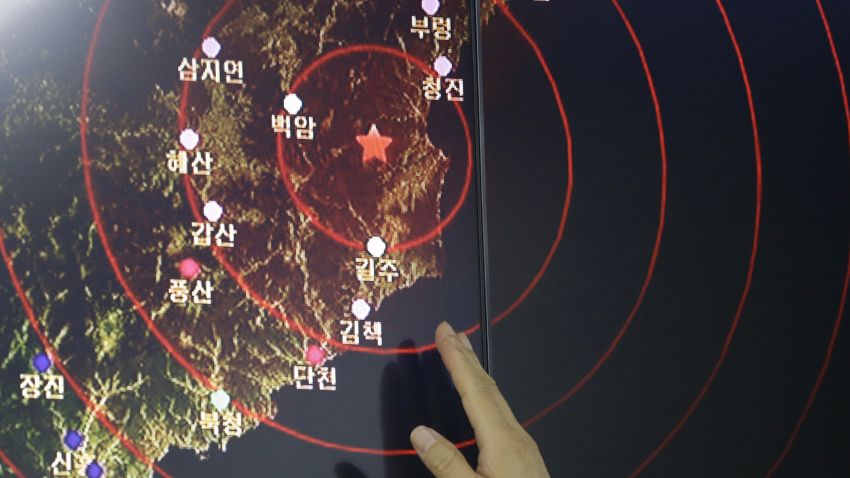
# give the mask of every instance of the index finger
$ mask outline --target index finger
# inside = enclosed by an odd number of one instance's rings
[[[494,431],[508,431],[519,425],[495,382],[486,372],[469,344],[468,339],[462,338],[444,321],[437,327],[437,347],[459,393],[465,410],[479,442]]]

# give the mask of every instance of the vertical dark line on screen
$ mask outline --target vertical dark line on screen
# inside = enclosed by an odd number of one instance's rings
[[[473,59],[472,71],[475,82],[474,89],[474,110],[473,131],[476,150],[475,157],[477,164],[477,202],[479,250],[479,279],[481,299],[481,337],[483,365],[489,374],[493,375],[491,349],[490,320],[489,255],[487,209],[485,149],[485,131],[483,101],[484,96],[483,83],[483,47],[481,35],[482,26],[481,21],[481,3],[476,0],[470,0],[470,24],[472,41]]]

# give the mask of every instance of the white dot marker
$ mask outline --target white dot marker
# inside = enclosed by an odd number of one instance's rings
[[[202,50],[206,56],[210,58],[214,58],[218,55],[221,50],[221,44],[213,37],[207,37],[202,43]]]
[[[226,409],[230,403],[230,397],[228,393],[223,390],[219,390],[210,394],[210,399],[212,404],[218,411],[222,411]]]
[[[182,131],[180,135],[180,144],[188,151],[192,151],[198,146],[200,139],[199,135],[193,130],[187,128]]]
[[[382,238],[378,237],[372,237],[367,241],[366,246],[367,251],[372,257],[378,258],[382,256],[386,251],[387,246],[385,242]]]
[[[217,222],[222,217],[223,213],[223,208],[215,201],[210,201],[205,204],[203,211],[205,217],[208,221],[213,222]]]
[[[361,299],[355,299],[352,304],[351,310],[354,316],[359,320],[363,320],[369,315],[371,311],[371,307],[365,300]]]
[[[301,109],[303,105],[302,101],[295,93],[290,93],[285,97],[283,102],[284,108],[290,115],[294,115],[298,113]]]
[[[453,67],[452,63],[447,57],[443,56],[439,56],[434,62],[433,66],[436,72],[442,77],[446,77],[451,71]]]
[[[433,16],[438,10],[440,6],[439,0],[422,0],[421,5],[422,9],[430,16]]]

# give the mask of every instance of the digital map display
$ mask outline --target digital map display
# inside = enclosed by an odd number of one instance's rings
[[[185,467],[214,453],[226,460],[228,449],[260,428],[349,454],[412,456],[409,443],[382,442],[381,409],[394,406],[381,382],[386,367],[401,357],[434,354],[433,329],[445,319],[461,330],[477,331],[484,311],[472,10],[464,0],[359,1],[159,0],[125,2],[93,0],[69,6],[37,1],[12,14],[0,32],[0,236],[5,266],[0,287],[0,445],[20,469],[0,468],[0,476],[108,477],[174,476],[167,459],[176,449],[194,452]],[[345,418],[355,404],[360,404],[355,418]]]

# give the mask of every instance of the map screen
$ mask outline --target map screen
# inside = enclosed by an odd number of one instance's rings
[[[419,423],[435,427],[469,453],[474,453],[473,435],[434,346],[434,330],[443,319],[469,334],[480,356],[486,357],[486,307],[479,151],[477,7],[464,0],[158,0],[37,1],[0,4],[0,251],[3,257],[0,286],[0,476],[101,477],[262,476],[427,477],[408,440],[409,433]]]

